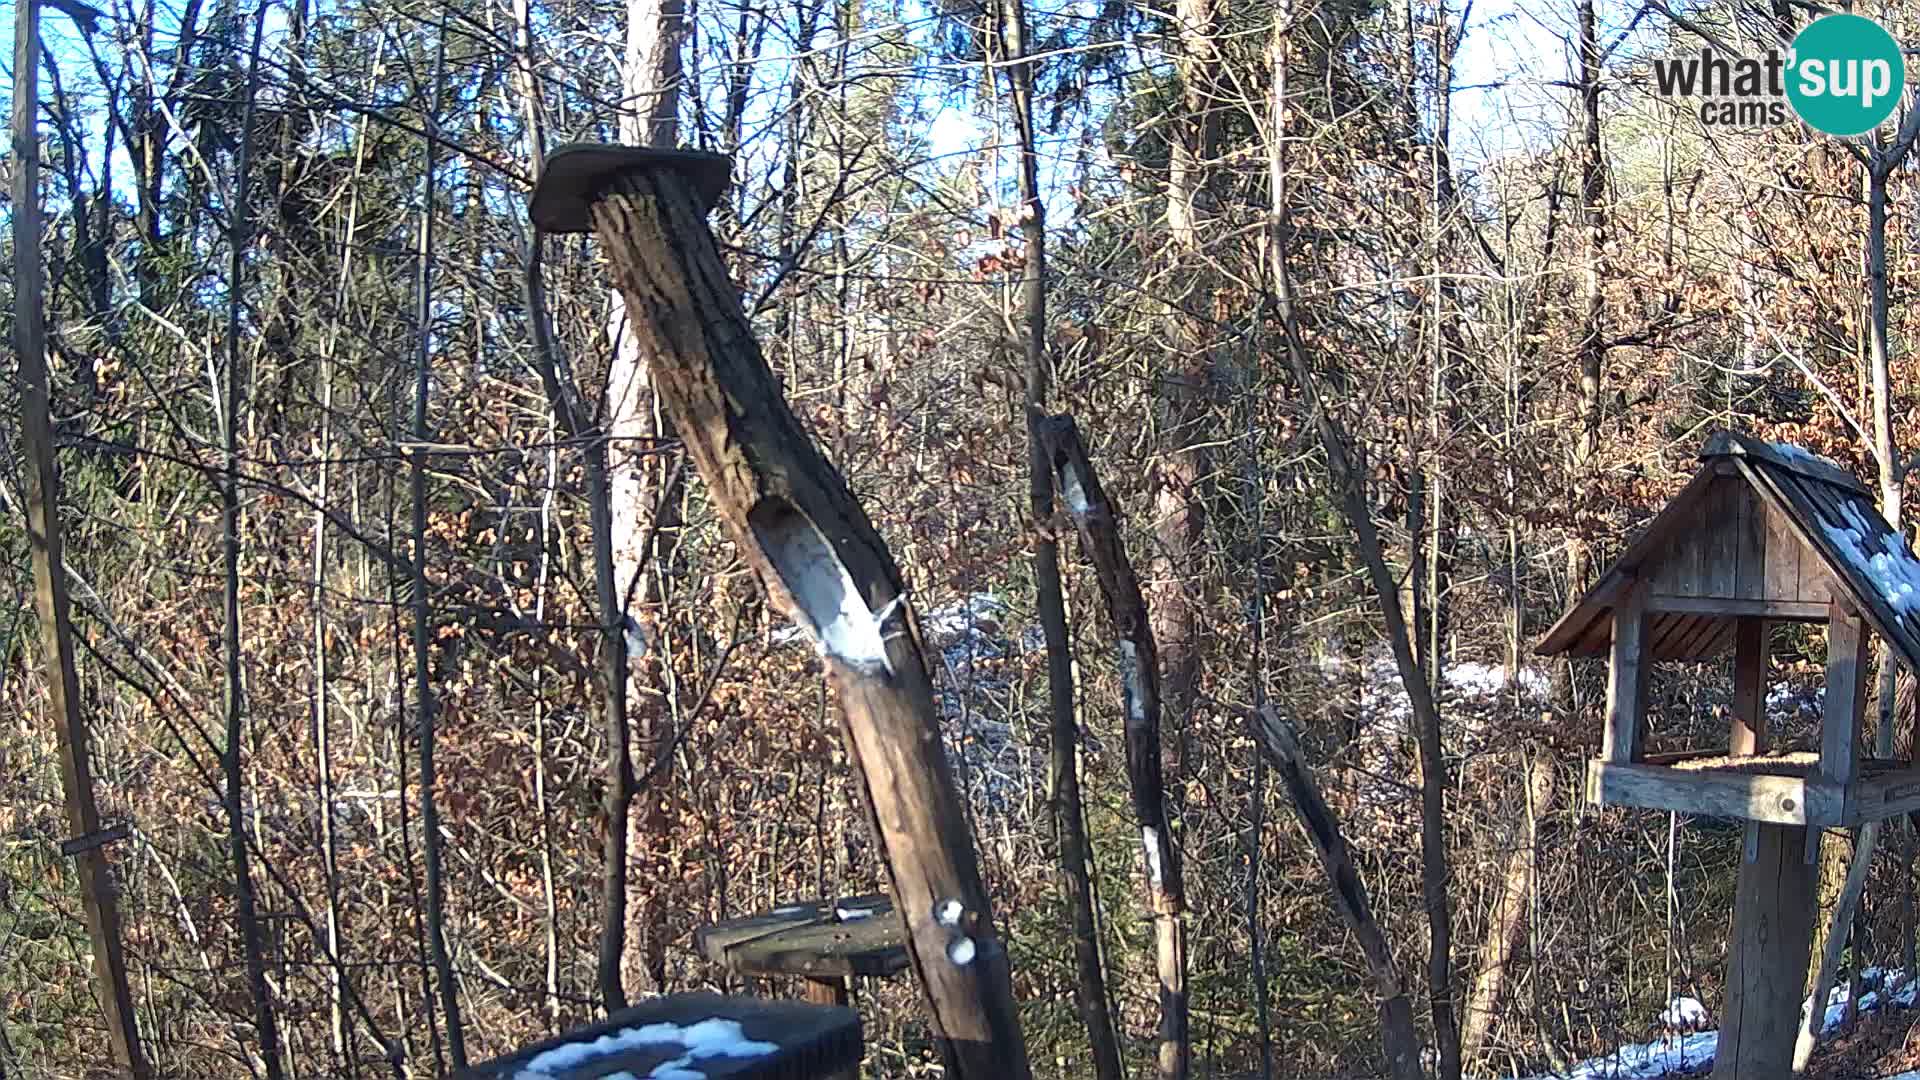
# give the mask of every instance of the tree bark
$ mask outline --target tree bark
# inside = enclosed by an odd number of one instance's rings
[[[1302,755],[1292,727],[1268,704],[1255,714],[1255,730],[1263,750],[1281,778],[1326,874],[1336,909],[1357,939],[1374,979],[1388,1073],[1395,1080],[1424,1080],[1411,1003],[1398,974],[1387,939],[1371,912],[1367,890],[1355,869],[1337,819],[1324,800]]]
[[[898,570],[859,504],[789,409],[756,343],[698,201],[684,177],[663,169],[631,169],[607,178],[591,216],[667,413],[709,489],[721,522],[767,590],[772,605],[812,635],[840,697],[849,754],[859,761],[897,908],[906,924],[908,956],[930,1007],[935,1035],[956,1077],[1029,1079],[1030,1071],[1012,997],[1008,958],[997,935],[966,821],[941,743],[932,690]]]
[[[1599,110],[1601,59],[1594,0],[1578,0],[1576,15],[1578,26],[1578,83],[1582,108],[1580,155],[1581,220],[1585,231],[1585,250],[1580,283],[1585,305],[1577,350],[1579,371],[1576,439],[1572,464],[1576,510],[1583,506],[1591,482],[1603,413],[1602,385],[1607,346],[1604,337],[1605,301],[1601,274],[1606,226],[1605,177]],[[1592,571],[1590,547],[1577,527],[1569,536],[1566,590],[1568,607],[1583,597]],[[1570,686],[1564,686],[1568,696],[1570,708]]]
[[[248,187],[254,95],[256,91],[262,5],[257,16],[239,144],[230,195],[230,230],[229,299],[225,343],[226,368],[220,413],[225,468],[220,482],[223,564],[223,634],[225,746],[222,753],[229,850],[235,878],[236,916],[240,929],[248,983],[264,1067],[269,1080],[284,1076],[279,1036],[266,975],[264,944],[258,919],[245,820],[243,790],[243,751],[245,708],[239,614],[240,572],[239,416],[244,400],[239,339],[243,302],[239,293],[249,239]]]
[[[605,518],[596,524],[596,579],[605,560],[608,579],[598,601],[605,620],[604,666],[607,685],[609,723],[622,726],[618,756],[626,778],[607,794],[607,933],[614,933],[614,905],[619,904],[619,937],[606,943],[603,962],[618,964],[622,1001],[628,987],[642,986],[653,992],[666,991],[667,887],[672,878],[657,852],[670,828],[660,797],[649,796],[633,807],[632,756],[651,763],[670,726],[665,694],[641,694],[633,710],[637,656],[629,655],[624,632],[630,623],[653,639],[668,632],[664,617],[651,617],[663,598],[661,582],[647,570],[656,553],[645,550],[649,537],[661,546],[657,558],[670,562],[679,525],[679,499],[664,489],[671,483],[664,459],[650,451],[669,432],[659,420],[647,363],[617,290],[611,294],[608,332],[612,355],[603,409],[605,434],[594,501],[605,501]],[[685,32],[684,0],[628,0],[618,134],[624,144],[671,148],[677,140],[682,76],[680,45]],[[638,612],[634,609],[635,587],[644,581]],[[608,973],[602,973],[603,992],[610,987]],[[656,507],[664,512],[655,528]]]
[[[1476,1061],[1484,1050],[1487,1037],[1515,969],[1515,960],[1527,932],[1529,903],[1537,880],[1538,838],[1535,823],[1552,809],[1555,785],[1554,759],[1544,748],[1534,748],[1527,756],[1525,822],[1516,830],[1517,839],[1508,852],[1480,954],[1478,969],[1464,1010],[1462,1044],[1462,1062]]]
[[[1165,802],[1161,742],[1160,664],[1144,595],[1119,537],[1117,517],[1099,482],[1071,416],[1055,416],[1041,424],[1041,440],[1068,511],[1078,529],[1084,551],[1094,567],[1115,634],[1116,661],[1123,691],[1127,769],[1132,807],[1141,832],[1148,908],[1154,923],[1160,1007],[1158,1069],[1161,1078],[1185,1078],[1191,1066],[1186,982],[1185,897],[1181,860],[1172,838]]]
[[[22,439],[27,458],[25,504],[37,619],[57,740],[68,827],[75,838],[99,832],[101,827],[91,771],[89,725],[83,709],[76,664],[62,538],[51,413],[52,383],[45,352],[37,90],[40,59],[37,0],[16,3],[11,127],[13,172],[11,184],[14,306],[13,345],[19,367]],[[141,1046],[129,982],[111,868],[103,846],[95,846],[75,856],[81,903],[90,940],[96,993],[104,1015],[109,1048],[119,1072],[143,1079],[152,1075]]]
[[[1080,736],[1075,714],[1073,666],[1056,538],[1046,526],[1056,513],[1053,474],[1041,428],[1051,384],[1051,364],[1047,353],[1045,204],[1039,188],[1037,146],[1033,123],[1033,65],[1025,63],[1027,30],[1022,0],[1002,0],[1000,40],[1020,150],[1019,180],[1025,253],[1022,284],[1025,367],[1025,410],[1028,444],[1029,510],[1036,527],[1032,541],[1036,604],[1045,640],[1048,672],[1051,814],[1059,843],[1061,875],[1073,929],[1076,1009],[1085,1028],[1095,1077],[1117,1080],[1124,1075],[1116,1029],[1100,955],[1091,874],[1095,858],[1086,831],[1078,759]]]
[[[443,843],[437,803],[435,757],[437,702],[432,682],[431,655],[432,630],[428,582],[425,574],[427,514],[424,451],[409,455],[413,545],[411,602],[413,611],[412,644],[415,686],[428,941],[446,1030],[449,1055],[456,1070],[467,1066],[457,980],[446,940]],[[432,430],[428,417],[432,324],[437,123],[445,60],[445,41],[443,36],[437,42],[423,146],[424,157],[423,202],[417,254],[416,331],[412,435],[417,444],[432,443]]]
[[[1216,39],[1214,0],[1175,0],[1182,115],[1172,126],[1166,215],[1170,244],[1166,288],[1185,281],[1184,295],[1169,302],[1166,317],[1176,357],[1161,375],[1160,397],[1164,412],[1160,462],[1154,470],[1158,543],[1150,564],[1153,632],[1162,647],[1166,716],[1176,733],[1171,762],[1176,776],[1184,769],[1186,743],[1200,675],[1198,606],[1193,582],[1204,574],[1202,544],[1206,521],[1206,495],[1213,469],[1208,428],[1212,366],[1207,347],[1210,334],[1200,319],[1185,310],[1184,301],[1206,293],[1196,280],[1202,269],[1179,264],[1198,255],[1206,163],[1215,156],[1220,130],[1213,85],[1220,60]]]
[[[1450,909],[1445,834],[1445,796],[1448,780],[1441,739],[1440,719],[1432,692],[1416,660],[1393,573],[1388,566],[1365,491],[1366,471],[1352,458],[1349,435],[1319,395],[1309,351],[1301,333],[1293,301],[1288,256],[1290,242],[1287,143],[1285,138],[1289,15],[1284,5],[1276,14],[1270,52],[1273,75],[1269,111],[1269,186],[1272,200],[1268,236],[1271,300],[1281,336],[1283,357],[1304,398],[1328,464],[1330,482],[1357,543],[1359,553],[1383,617],[1384,628],[1400,678],[1409,698],[1416,727],[1420,767],[1423,904],[1430,936],[1428,972],[1431,1014],[1442,1080],[1457,1080],[1460,1074],[1460,1032],[1453,1004]]]

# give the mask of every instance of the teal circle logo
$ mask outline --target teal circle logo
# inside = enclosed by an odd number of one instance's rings
[[[1864,134],[1887,120],[1901,99],[1906,79],[1902,50],[1889,32],[1869,18],[1850,14],[1836,14],[1819,18],[1802,29],[1794,39],[1786,90],[1793,108],[1808,125],[1824,133],[1844,137]]]

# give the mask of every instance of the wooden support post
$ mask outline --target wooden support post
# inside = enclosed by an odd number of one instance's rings
[[[1863,619],[1850,607],[1837,600],[1831,604],[1827,633],[1828,656],[1821,733],[1821,754],[1816,776],[1809,778],[1809,811],[1824,803],[1832,820],[1808,821],[1813,826],[1839,823],[1847,816],[1852,785],[1857,778],[1866,692],[1868,636]],[[1807,858],[1811,860],[1817,845],[1809,844]],[[1822,798],[1815,800],[1811,789],[1817,785]]]
[[[803,1000],[817,1004],[848,1006],[850,999],[846,979],[839,977],[828,977],[824,978],[806,977],[803,981]]]
[[[1816,901],[1816,871],[1800,855],[1810,843],[1817,849],[1819,828],[1746,823],[1757,857],[1742,863],[1738,882],[1727,986],[1713,1080],[1759,1080],[1790,1076],[1807,972]]]
[[[1608,720],[1603,739],[1602,760],[1622,764],[1635,762],[1640,755],[1639,737],[1644,723],[1648,669],[1653,659],[1646,655],[1645,587],[1641,582],[1632,582],[1622,593],[1614,607],[1608,685]]]
[[[828,978],[807,977],[803,981],[803,998],[810,1003],[845,1007],[850,1005],[850,998],[847,979],[838,977]],[[818,1080],[859,1080],[860,1070],[858,1064],[822,1074]]]
[[[41,248],[37,79],[40,56],[37,0],[20,0],[16,5],[12,120],[13,180],[11,188],[15,319],[12,339],[19,367],[23,443],[27,454],[25,506],[35,591],[35,608],[47,676],[52,722],[56,732],[69,831],[75,839],[101,832],[90,767],[89,730],[78,683],[58,506],[58,486],[51,421],[51,381],[45,358]],[[151,1074],[140,1045],[111,873],[104,846],[95,846],[74,855],[82,908],[91,945],[96,994],[104,1015],[108,1045],[121,1074],[142,1078]]]
[[[1161,741],[1160,665],[1144,596],[1119,535],[1117,517],[1094,471],[1072,417],[1063,415],[1045,419],[1038,431],[1067,512],[1077,526],[1084,551],[1095,570],[1116,638],[1116,654],[1123,696],[1126,761],[1132,805],[1142,839],[1148,907],[1155,924],[1160,1009],[1158,1075],[1166,1080],[1182,1080],[1190,1071],[1189,1021],[1186,986],[1185,905],[1182,869],[1165,810]]]
[[[727,160],[716,155],[602,146],[569,146],[550,153],[529,210],[536,225],[548,231],[581,231],[590,225],[602,246],[643,354],[648,356],[659,398],[707,486],[722,524],[766,589],[771,604],[811,636],[837,691],[849,754],[858,762],[897,909],[906,924],[909,961],[922,987],[950,1075],[965,1080],[1029,1080],[1030,1070],[1011,990],[1009,965],[978,870],[973,841],[941,741],[932,690],[901,575],[862,507],[792,413],[758,347],[705,216],[726,176]]]
[[[1768,743],[1766,708],[1769,634],[1768,623],[1760,617],[1742,616],[1736,622],[1734,687],[1732,705],[1733,715],[1728,752],[1732,755],[1756,755],[1766,751]]]

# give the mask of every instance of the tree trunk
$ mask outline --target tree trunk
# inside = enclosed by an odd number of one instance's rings
[[[1425,1080],[1411,1004],[1399,977],[1385,935],[1371,913],[1367,890],[1353,865],[1343,833],[1301,755],[1297,739],[1290,725],[1269,704],[1257,712],[1254,725],[1262,747],[1286,788],[1327,877],[1335,907],[1358,940],[1374,981],[1381,1023],[1383,1048],[1392,1080]]]
[[[1208,429],[1212,364],[1208,355],[1209,329],[1179,303],[1170,303],[1166,316],[1175,359],[1162,374],[1163,433],[1160,441],[1161,460],[1155,470],[1155,518],[1159,540],[1150,565],[1153,632],[1163,651],[1166,718],[1175,731],[1170,765],[1176,777],[1183,772],[1200,671],[1196,579],[1204,575],[1202,542],[1206,521],[1206,494],[1213,470]],[[1166,216],[1170,237],[1167,283],[1188,282],[1183,300],[1205,296],[1197,264],[1206,162],[1214,158],[1219,137],[1219,103],[1214,100],[1214,81],[1219,61],[1213,0],[1175,0],[1179,47],[1177,58],[1184,114],[1172,127]]]
[[[448,1050],[455,1070],[464,1069],[467,1063],[457,981],[445,934],[443,847],[437,801],[435,758],[437,701],[432,681],[431,657],[432,625],[425,566],[427,517],[424,451],[409,455],[413,544],[412,571],[413,647],[423,847],[426,875],[426,915],[429,946],[446,1029]],[[417,444],[432,443],[432,431],[428,417],[432,323],[432,303],[436,198],[437,117],[445,63],[445,39],[438,39],[429,92],[431,104],[425,120],[423,202],[417,254],[416,333],[412,435]]]
[[[229,848],[235,879],[236,919],[240,927],[248,984],[265,1072],[270,1080],[284,1076],[278,1030],[267,982],[263,939],[258,919],[244,811],[243,760],[245,704],[239,610],[240,574],[239,418],[244,398],[239,341],[243,303],[239,290],[245,267],[245,251],[249,242],[248,179],[254,94],[256,89],[260,30],[256,27],[238,154],[235,161],[231,197],[229,293],[225,346],[226,369],[220,411],[225,468],[220,482],[224,591],[223,637],[225,745],[222,753]]]
[[[1299,329],[1290,280],[1286,122],[1288,15],[1284,6],[1276,15],[1271,48],[1272,90],[1269,105],[1269,186],[1273,202],[1269,219],[1271,294],[1286,363],[1306,403],[1328,463],[1330,481],[1356,543],[1380,611],[1398,674],[1409,697],[1418,738],[1420,768],[1423,902],[1431,940],[1428,971],[1431,1014],[1442,1080],[1458,1080],[1460,1073],[1460,1032],[1453,1005],[1450,908],[1444,827],[1447,772],[1442,749],[1440,720],[1433,694],[1415,659],[1393,572],[1388,567],[1365,490],[1366,472],[1351,456],[1349,435],[1320,398],[1307,345]]]
[[[1098,942],[1098,925],[1090,877],[1095,858],[1086,831],[1078,762],[1079,732],[1076,720],[1071,649],[1059,563],[1058,541],[1049,527],[1056,511],[1053,473],[1040,427],[1050,391],[1051,363],[1047,354],[1045,205],[1039,189],[1037,143],[1033,125],[1033,77],[1031,64],[1025,63],[1027,30],[1022,0],[1002,0],[1000,43],[1020,149],[1019,184],[1025,252],[1022,286],[1025,328],[1025,411],[1028,442],[1029,510],[1036,529],[1032,539],[1036,605],[1045,638],[1048,670],[1051,814],[1059,842],[1061,874],[1073,929],[1076,1009],[1086,1030],[1094,1074],[1104,1080],[1118,1080],[1124,1074]]]
[[[1579,371],[1576,441],[1572,464],[1576,510],[1584,505],[1594,469],[1603,414],[1602,383],[1607,347],[1604,337],[1605,304],[1602,277],[1606,216],[1604,204],[1605,178],[1599,111],[1601,60],[1594,0],[1581,0],[1577,3],[1579,88],[1582,106],[1582,129],[1580,163],[1581,217],[1585,232],[1585,251],[1581,281],[1585,307],[1577,352]],[[1568,538],[1567,604],[1572,607],[1584,594],[1592,571],[1590,546],[1577,527]]]
[[[75,658],[60,516],[51,414],[52,384],[45,352],[37,90],[40,59],[37,0],[16,3],[12,109],[12,218],[14,310],[13,344],[19,368],[22,439],[27,458],[25,508],[33,576],[35,608],[58,747],[68,827],[74,838],[96,835],[101,827],[91,770],[89,725],[83,709]],[[96,994],[104,1015],[108,1045],[119,1072],[145,1080],[151,1073],[140,1043],[110,865],[103,844],[95,844],[74,856],[81,901],[90,942]]]
[[[934,1031],[955,1077],[1029,1079],[1030,1073],[1012,996],[1008,958],[996,931],[960,800],[941,743],[932,690],[898,570],[859,504],[788,407],[765,363],[692,188],[685,177],[658,165],[586,178],[600,195],[591,216],[670,420],[708,487],[721,522],[767,590],[772,604],[813,637],[839,695],[849,752],[859,763],[896,904],[907,929],[907,953],[930,1006]]]
[[[1516,829],[1516,841],[1509,850],[1481,949],[1478,969],[1463,1015],[1462,1062],[1472,1062],[1479,1058],[1514,971],[1515,960],[1527,932],[1530,901],[1537,878],[1538,847],[1537,820],[1551,811],[1555,784],[1554,759],[1544,748],[1536,748],[1527,755],[1525,820]]]
[[[1045,420],[1040,431],[1050,465],[1098,579],[1116,637],[1116,659],[1123,692],[1127,768],[1132,807],[1141,832],[1148,908],[1154,923],[1160,1006],[1158,1069],[1161,1078],[1185,1078],[1191,1066],[1186,984],[1185,895],[1180,856],[1174,845],[1165,804],[1161,743],[1160,666],[1145,599],[1119,536],[1117,516],[1103,491],[1070,415]]]

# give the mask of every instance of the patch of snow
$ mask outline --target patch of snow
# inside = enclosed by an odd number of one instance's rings
[[[1920,559],[1916,559],[1900,533],[1869,522],[1853,499],[1840,504],[1845,523],[1838,525],[1822,522],[1826,534],[1859,575],[1872,582],[1885,602],[1899,615],[1904,616],[1920,608]]]
[[[1846,472],[1846,470],[1835,461],[1822,455],[1814,453],[1794,444],[1779,442],[1773,442],[1765,444],[1782,458],[1801,463],[1820,465]]]
[[[1580,1062],[1565,1073],[1538,1074],[1523,1080],[1644,1080],[1700,1074],[1713,1064],[1718,1038],[1717,1031],[1701,1031],[1684,1034],[1669,1034],[1653,1041],[1622,1046],[1612,1052]],[[1859,1012],[1870,1012],[1886,1006],[1912,1007],[1920,990],[1920,983],[1905,978],[1902,972],[1871,967],[1860,971],[1864,991],[1860,997]],[[1843,1019],[1848,992],[1844,982],[1829,994],[1824,1027],[1834,1026]],[[1677,997],[1659,1019],[1667,1024],[1670,1016],[1686,1017],[1697,1008],[1701,1019],[1705,1019],[1705,1007],[1692,997]],[[1920,1073],[1910,1073],[1885,1080],[1920,1080]],[[1895,984],[1901,988],[1889,996],[1884,991]],[[1803,1001],[1803,1015],[1812,1002]]]
[[[992,593],[975,593],[960,601],[935,607],[921,614],[920,625],[924,634],[931,638],[945,639],[970,634],[979,629],[998,629],[999,620],[1006,610],[1006,604]]]
[[[1651,1042],[1622,1046],[1612,1053],[1580,1062],[1565,1074],[1540,1074],[1527,1080],[1654,1080],[1661,1077],[1688,1075],[1699,1072],[1712,1063],[1717,1049],[1717,1031],[1665,1037]]]
[[[1703,1003],[1691,996],[1679,996],[1672,999],[1665,1010],[1660,1014],[1659,1023],[1670,1031],[1703,1031],[1711,1026],[1710,1016]]]
[[[684,1026],[665,1022],[629,1028],[592,1039],[569,1042],[539,1053],[515,1074],[515,1080],[543,1080],[593,1060],[641,1047],[678,1044],[686,1052],[654,1068],[650,1080],[704,1080],[704,1074],[687,1067],[695,1061],[716,1057],[755,1058],[778,1050],[775,1043],[746,1039],[740,1022],[722,1018],[712,1018]]]
[[[841,906],[836,906],[835,911],[836,918],[842,922],[858,921],[872,917],[875,913],[873,909],[867,908],[852,908]]]

